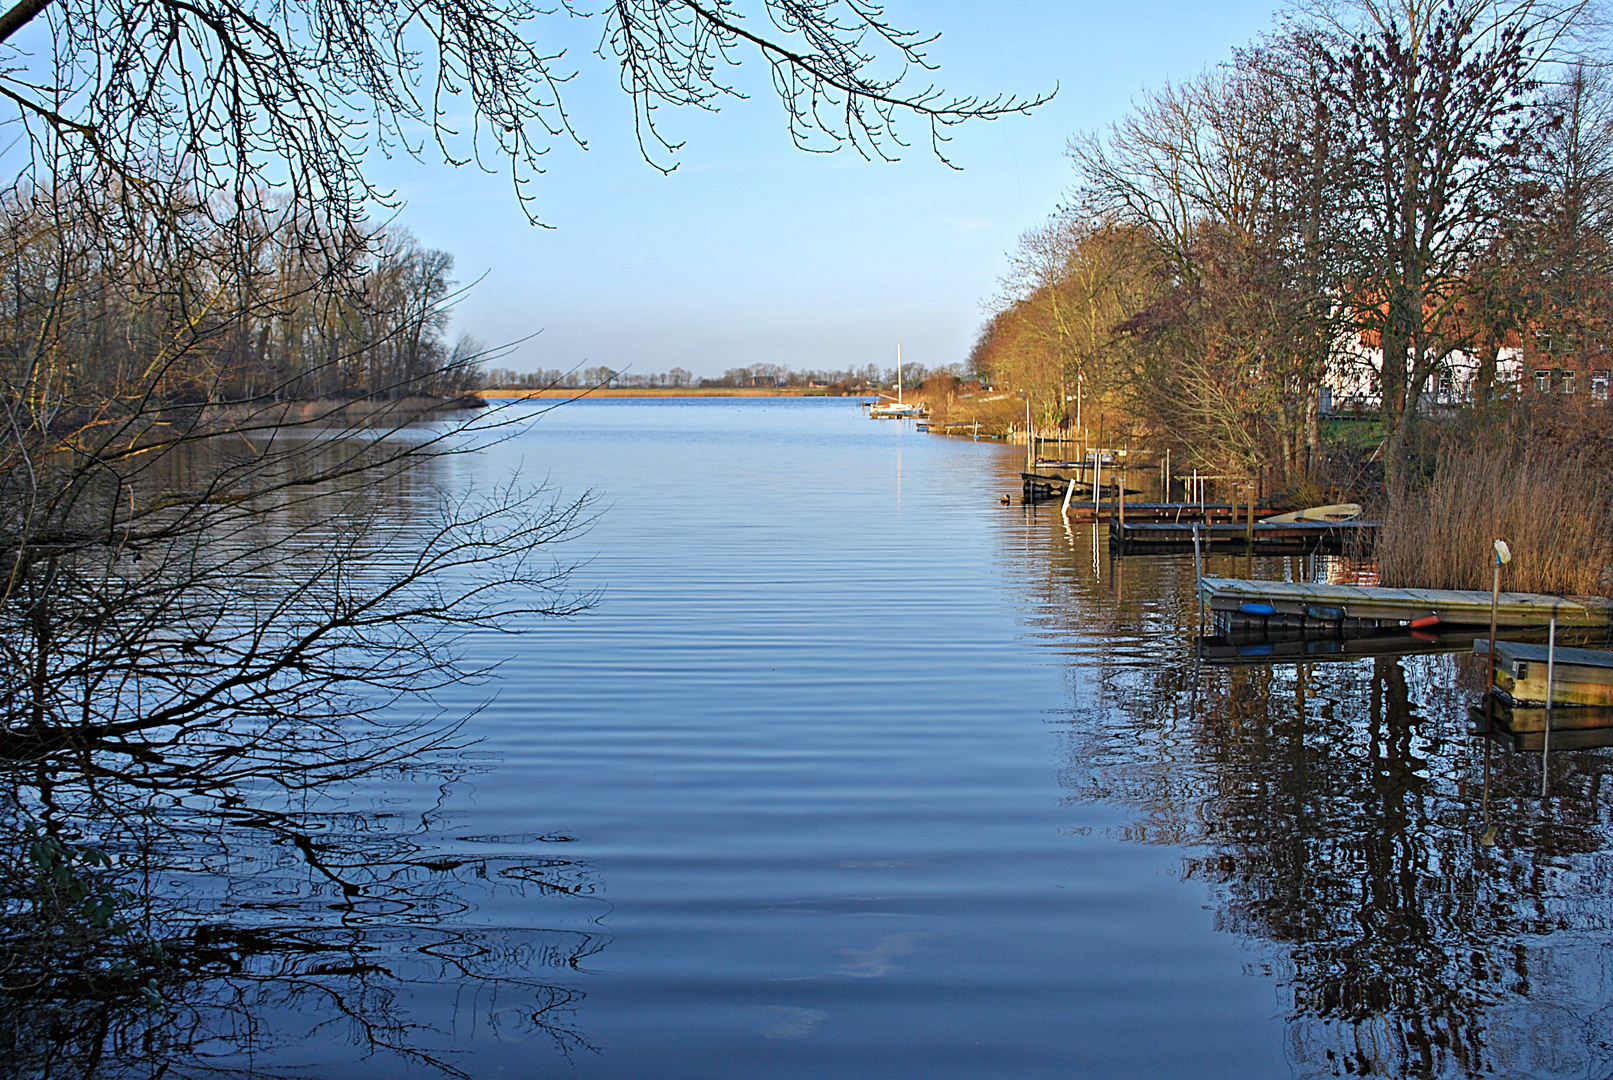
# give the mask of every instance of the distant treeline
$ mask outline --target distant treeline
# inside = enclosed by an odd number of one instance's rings
[[[478,349],[466,340],[451,346],[446,337],[453,257],[422,247],[403,230],[332,235],[288,221],[289,214],[267,207],[214,228],[205,206],[192,207],[184,243],[111,242],[95,211],[76,204],[69,214],[45,192],[22,189],[0,202],[0,243],[5,244],[6,286],[0,298],[0,353],[19,366],[9,375],[16,386],[38,375],[40,363],[52,369],[51,384],[85,404],[129,395],[176,405],[187,404],[461,394],[474,384]],[[106,212],[129,213],[124,205]]]
[[[481,385],[488,389],[595,388],[737,388],[760,387],[800,388],[831,388],[844,392],[868,391],[896,385],[897,370],[868,365],[860,369],[795,371],[787,366],[760,363],[745,367],[730,368],[716,378],[697,377],[679,366],[664,374],[637,374],[600,365],[566,371],[551,369],[524,373],[498,368],[488,370]],[[939,374],[957,377],[961,364],[929,369],[918,363],[903,363],[901,375],[905,385],[917,388],[929,377]]]

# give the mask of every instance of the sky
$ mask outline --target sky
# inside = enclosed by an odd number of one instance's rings
[[[911,144],[895,163],[864,160],[848,149],[827,156],[795,150],[760,64],[750,64],[736,76],[751,98],[725,103],[717,115],[685,110],[663,116],[664,128],[684,145],[669,176],[645,163],[632,136],[632,113],[608,65],[587,53],[592,27],[567,27],[576,75],[565,102],[589,148],[557,145],[532,190],[545,228],[529,225],[505,176],[401,157],[372,159],[369,172],[403,200],[395,218],[425,245],[453,253],[459,282],[477,282],[454,309],[454,328],[492,345],[527,339],[497,364],[520,371],[600,365],[647,375],[681,367],[703,377],[762,362],[810,371],[893,366],[898,343],[905,359],[931,368],[966,360],[1018,236],[1052,214],[1074,179],[1064,148],[1071,136],[1121,119],[1139,93],[1228,60],[1231,49],[1274,25],[1272,3],[1153,0],[1083,4],[1038,0],[909,0],[886,7],[896,25],[943,35],[929,50],[938,84],[953,93],[1057,94],[1033,114],[953,128],[948,167],[929,152],[925,125],[904,127]]]

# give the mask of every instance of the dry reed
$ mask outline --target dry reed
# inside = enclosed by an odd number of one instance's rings
[[[1537,445],[1521,450],[1479,445],[1450,450],[1443,455],[1429,487],[1394,498],[1386,515],[1376,549],[1385,586],[1488,590],[1491,584],[1492,541],[1503,538],[1514,552],[1502,586],[1511,591],[1571,594],[1606,594],[1613,585],[1613,489],[1606,468],[1592,456]]]

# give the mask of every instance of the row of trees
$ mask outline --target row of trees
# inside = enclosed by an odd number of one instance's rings
[[[281,208],[261,204],[223,221],[210,216],[206,207],[184,209],[183,232],[104,228],[105,208],[36,188],[22,188],[0,201],[0,237],[8,279],[0,300],[0,362],[10,386],[22,386],[47,371],[50,384],[98,399],[154,397],[171,405],[458,394],[473,384],[478,350],[465,340],[451,346],[445,335],[454,288],[451,255],[423,248],[403,230],[309,230]]]
[[[697,377],[679,366],[666,373],[640,374],[598,366],[566,371],[548,369],[524,373],[498,368],[489,369],[481,385],[487,388],[519,388],[523,389],[611,387],[630,388],[661,388],[832,387],[848,391],[867,391],[897,384],[897,369],[882,369],[872,364],[850,369],[797,371],[785,365],[759,363],[744,367],[729,368],[717,377]],[[959,377],[961,364],[928,369],[922,363],[903,362],[901,374],[905,386],[918,387],[932,376]]]
[[[972,366],[1032,395],[1044,420],[1057,420],[1078,393],[1115,430],[1174,447],[1183,462],[1244,475],[1264,470],[1293,483],[1311,473],[1321,451],[1317,392],[1329,376],[1353,367],[1381,394],[1387,469],[1403,470],[1408,438],[1454,361],[1474,361],[1473,398],[1482,406],[1496,390],[1497,362],[1510,348],[1559,366],[1599,362],[1613,305],[1613,89],[1576,44],[1586,16],[1581,4],[1468,0],[1356,0],[1288,11],[1281,30],[1236,51],[1230,64],[1145,96],[1124,121],[1069,145],[1078,180],[1066,208],[1022,239],[1004,290],[972,356]]]

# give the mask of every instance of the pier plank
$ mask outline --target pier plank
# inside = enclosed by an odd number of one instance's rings
[[[1204,577],[1200,583],[1201,592],[1213,614],[1230,616],[1244,612],[1244,605],[1269,606],[1274,614],[1312,619],[1320,625],[1344,619],[1402,623],[1436,614],[1442,624],[1488,626],[1491,596],[1484,591],[1386,588],[1315,583],[1265,581]],[[1555,617],[1562,628],[1608,626],[1613,603],[1604,598],[1503,592],[1497,610],[1497,625],[1508,627],[1541,627]]]

